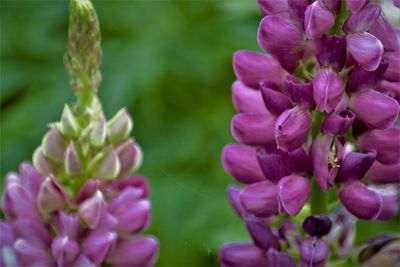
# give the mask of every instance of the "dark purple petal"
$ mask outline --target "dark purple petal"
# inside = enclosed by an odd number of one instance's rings
[[[381,163],[378,161],[374,161],[374,162],[366,174],[366,177],[367,175],[369,181],[375,183],[379,184],[396,183],[400,183],[400,163],[391,165],[385,165]]]
[[[358,145],[361,151],[365,152],[369,151],[376,150],[377,154],[377,160],[384,164],[396,164],[400,163],[400,128],[396,127],[380,130],[376,129],[367,131],[358,138]]]
[[[243,266],[250,267],[269,267],[267,255],[265,251],[259,248],[253,244],[247,243],[228,243],[223,245],[220,251],[219,255],[220,263],[222,267],[239,267]]]
[[[279,91],[275,90],[269,88],[263,84],[261,86],[262,97],[266,107],[268,111],[272,113],[273,115],[278,116],[283,112],[288,109],[292,107],[292,105],[288,97],[283,93]]]
[[[289,175],[289,172],[285,163],[285,156],[282,152],[272,148],[267,147],[265,148],[260,148],[257,152],[257,159],[260,166],[263,172],[265,177],[269,180],[276,183],[284,176]]]
[[[235,115],[232,120],[231,125],[231,129],[233,137],[239,142],[243,144],[250,145],[257,145],[271,143],[275,142],[274,128],[275,118],[270,114],[257,114],[241,113]]]
[[[374,161],[376,157],[376,152],[374,151],[372,152],[364,153],[354,152],[350,152],[344,159],[340,167],[336,180],[339,182],[346,182],[352,180],[358,180],[362,179]]]
[[[223,166],[225,171],[232,176],[237,180],[242,183],[253,183],[265,180],[263,173],[257,161],[256,149],[246,146],[234,144],[230,144],[225,146],[222,152],[222,158]]]
[[[305,11],[305,15],[304,26],[306,34],[308,38],[313,39],[319,38],[326,32],[334,25],[335,21],[334,15],[323,6],[320,1],[316,1],[308,6]]]
[[[341,7],[342,1],[343,0],[319,0],[324,7],[330,11],[335,15],[337,15],[339,12]]]
[[[311,184],[309,180],[301,176],[295,175],[291,175],[282,178],[278,184],[278,191],[280,207],[290,215],[295,217],[300,211],[308,200],[310,196],[311,190]]]
[[[353,14],[358,12],[360,10],[367,4],[368,0],[346,0],[347,7],[349,8],[349,9]]]
[[[322,237],[323,236],[327,235],[330,231],[332,227],[332,223],[329,217],[324,215],[320,215],[322,216],[310,216],[305,219],[302,225],[303,228],[305,232],[312,236]]]
[[[353,93],[358,91],[362,91],[369,90],[374,87],[380,81],[388,67],[388,61],[383,58],[379,66],[376,70],[371,72],[366,70],[360,66],[356,66],[350,73],[348,79],[346,87],[346,92]]]
[[[310,158],[306,152],[303,148],[299,148],[291,152],[288,152],[283,154],[283,159],[284,165],[289,172],[295,174],[306,175],[311,172],[312,168],[312,163]],[[280,176],[283,177],[284,175]]]
[[[400,0],[393,0],[393,5],[398,8],[400,8]]]
[[[371,90],[363,92],[358,92],[352,95],[349,102],[349,106],[351,110],[355,113],[357,117],[361,120],[368,126],[372,128],[376,128],[381,129],[388,128],[394,125],[396,121],[400,111],[400,107],[398,102],[391,97],[381,93],[374,90]]]
[[[328,35],[323,35],[319,44],[318,49],[317,57],[319,65],[322,67],[328,66],[332,66],[336,70],[341,70],[345,64],[347,55],[346,46],[346,36],[342,35],[334,35],[326,36]]]
[[[366,32],[358,33],[349,35],[347,42],[347,46],[351,54],[355,59],[365,70],[369,71],[373,71],[377,69],[379,65],[382,58],[383,52],[383,46],[379,39],[375,37],[375,36],[371,34]]]
[[[320,238],[313,237],[309,237],[302,241],[300,251],[300,259],[303,267],[323,267],[328,258],[329,254],[329,248],[328,243],[324,240]]]
[[[321,112],[325,111],[331,113],[339,103],[341,101],[344,94],[344,85],[342,80],[335,72],[330,69],[320,72],[319,72],[313,81],[313,93],[316,104],[318,108]]]
[[[287,0],[280,1],[272,0],[257,0],[257,4],[259,5],[261,10],[263,14],[270,15],[272,15],[287,12],[288,10],[288,5]]]
[[[293,22],[295,22],[297,27],[301,29],[302,29],[304,24],[305,12],[310,3],[310,0],[287,0],[288,4],[288,12],[290,17]]]
[[[258,216],[266,217],[274,215],[278,212],[278,201],[277,188],[275,184],[267,180],[266,181],[260,182],[253,184],[249,185],[243,189],[240,193],[240,199],[241,203],[246,211],[251,214]]]
[[[254,216],[247,216],[245,219],[246,225],[249,232],[254,241],[257,246],[266,250],[267,251],[271,248],[275,249],[279,249],[279,245],[277,236],[274,235],[269,226],[263,219],[258,218]]]
[[[392,52],[387,52],[383,55],[388,59],[388,64],[389,64],[388,68],[384,74],[383,77],[388,80],[396,82],[400,82],[400,48],[398,51]]]
[[[153,266],[157,259],[158,253],[158,243],[156,239],[152,237],[141,237],[141,238],[126,240],[121,240],[116,246],[109,254],[107,257],[106,262],[112,265],[120,266],[143,267]]]
[[[395,218],[397,214],[399,209],[398,198],[399,193],[399,189],[397,186],[391,185],[386,185],[388,186],[373,187],[374,190],[379,194],[382,199],[382,207],[376,219],[378,220],[385,221],[391,220]]]
[[[385,50],[392,51],[398,51],[400,48],[400,35],[396,30],[391,24],[385,16],[383,12],[382,11],[380,15],[378,18],[375,22],[374,24],[369,30],[370,33],[378,38],[381,42],[382,43]]]
[[[301,83],[296,77],[291,75],[287,75],[285,79],[285,90],[288,94],[291,101],[295,104],[304,107],[304,108],[313,109],[315,108],[315,101],[313,95],[313,86],[311,82],[309,82]]]
[[[235,108],[238,113],[250,113],[265,114],[263,113],[269,114],[269,113],[265,106],[264,102],[262,98],[261,91],[250,88],[246,86],[240,81],[235,81],[232,86],[232,97],[233,103]]]
[[[335,113],[328,114],[325,118],[321,126],[321,130],[325,133],[333,135],[336,135],[343,136],[352,125],[354,121],[355,117],[353,113],[347,110],[346,110],[337,114]]]
[[[286,72],[282,68],[277,60],[270,55],[262,54],[252,51],[244,50],[240,50],[235,53],[233,59],[233,64],[235,73],[239,80],[248,86],[255,89],[259,88],[260,80],[266,80],[270,83],[276,85],[282,84]]]
[[[76,241],[72,240],[70,240],[67,236],[61,237],[60,236],[55,238],[51,245],[51,250],[54,258],[57,263],[58,266],[69,266],[74,262],[78,255],[80,251],[80,249],[79,245]]]
[[[400,82],[393,82],[386,80],[380,80],[382,81],[378,82],[375,89],[380,92],[384,93],[394,98],[399,102],[400,102]]]
[[[293,151],[302,146],[307,140],[310,129],[312,124],[310,112],[298,107],[294,107],[294,108],[287,110],[280,115],[277,119],[275,125],[275,136],[277,144],[279,149],[286,152],[289,151]]]
[[[343,26],[343,31],[346,33],[358,33],[366,31],[368,31],[379,17],[381,13],[381,9],[379,5],[376,5],[372,4],[365,7],[357,13],[354,14],[349,17],[348,17]]]
[[[245,211],[240,201],[240,193],[241,189],[235,186],[231,185],[227,187],[228,198],[232,206],[239,217],[243,217],[245,215]]]
[[[288,253],[278,252],[277,250],[273,249],[269,249],[267,255],[268,253],[269,266],[272,267],[284,267],[282,266],[289,267],[295,267],[297,266],[296,263],[292,257]]]
[[[85,254],[93,263],[98,264],[102,263],[105,258],[115,244],[118,237],[116,233],[107,232],[101,233],[97,233],[93,232],[83,241],[82,248],[83,254]]]
[[[356,181],[357,182],[351,182],[344,184],[340,191],[338,195],[341,201],[347,210],[355,216],[361,219],[365,220],[369,220],[376,219],[382,207],[382,199],[378,193],[360,182]]]

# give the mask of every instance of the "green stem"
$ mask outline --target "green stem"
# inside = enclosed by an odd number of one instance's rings
[[[323,192],[320,187],[315,178],[316,177],[313,177],[312,181],[312,185],[311,206],[311,214],[313,215],[326,214],[328,213],[328,209],[329,195],[327,192]]]
[[[320,132],[320,128],[323,120],[324,118],[324,114],[317,109],[315,110],[314,110],[312,114],[313,120],[313,126],[311,134],[312,135],[312,139],[315,139],[319,132]]]

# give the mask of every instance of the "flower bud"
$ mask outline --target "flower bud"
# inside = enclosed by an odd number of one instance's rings
[[[143,153],[139,146],[134,140],[130,139],[131,140],[126,141],[117,147],[116,152],[118,156],[121,167],[120,168],[119,176],[122,177],[126,176],[138,169],[142,163],[143,155]]]
[[[312,236],[321,237],[327,235],[330,231],[332,227],[332,223],[329,217],[324,215],[319,215],[321,216],[310,216],[305,219],[302,225],[305,232]]]
[[[367,178],[368,176],[368,181],[379,184],[396,183],[400,183],[400,163],[391,165],[385,165],[381,163],[378,161],[374,161],[374,162],[366,174]]]
[[[54,173],[55,172],[55,168],[46,158],[41,147],[38,147],[35,151],[33,155],[33,164],[36,169],[43,175],[50,175]]]
[[[254,216],[247,216],[245,219],[246,225],[249,232],[254,241],[257,246],[266,250],[266,251],[271,248],[275,249],[279,249],[278,237],[274,235],[267,223],[263,220]]]
[[[107,232],[99,233],[93,232],[83,241],[82,248],[83,254],[85,254],[93,263],[98,264],[102,263],[105,258],[115,244],[117,239],[117,234],[111,232]]]
[[[381,9],[379,5],[376,5],[372,4],[367,6],[361,10],[357,13],[354,14],[347,18],[347,19],[343,25],[343,31],[346,33],[360,33],[369,30],[381,14]]]
[[[362,134],[358,139],[358,145],[361,151],[365,152],[369,151],[376,150],[377,154],[376,159],[384,164],[396,164],[400,163],[400,128],[396,127],[380,130],[376,129],[368,131]]]
[[[65,104],[64,108],[59,126],[59,128],[62,134],[68,137],[78,137],[79,125],[69,106]]]
[[[398,51],[400,48],[400,35],[396,29],[396,28],[391,25],[391,24],[385,16],[383,12],[382,11],[380,15],[378,18],[369,30],[370,33],[378,38],[382,44],[386,51]]]
[[[307,37],[311,39],[315,39],[320,37],[326,32],[334,25],[335,21],[334,15],[323,6],[320,1],[316,1],[308,6],[305,12],[304,26]]]
[[[78,213],[82,220],[87,224],[90,229],[95,229],[99,223],[101,217],[103,213],[105,206],[105,201],[103,195],[100,190],[97,190],[95,194],[91,197],[87,199],[79,205]]]
[[[296,175],[289,175],[291,176],[286,176],[281,179],[277,185],[278,189],[279,205],[280,212],[284,211],[292,216],[296,216],[301,210],[310,197],[311,189],[311,184],[309,180],[303,177]]]
[[[278,116],[283,112],[288,109],[292,107],[292,105],[289,99],[286,95],[279,91],[268,88],[268,85],[263,82],[262,81],[261,86],[262,97],[266,107],[270,113],[276,116]]]
[[[361,120],[368,126],[372,128],[376,128],[381,129],[388,128],[394,125],[396,121],[400,111],[400,107],[397,101],[391,97],[381,93],[374,90],[370,90],[365,92],[359,92],[352,95],[349,102],[349,106],[355,113],[357,117]]]
[[[80,227],[80,219],[78,215],[76,214],[68,214],[61,210],[61,212],[60,210],[55,218],[54,216],[53,222],[58,235],[61,236],[68,236],[69,239],[77,240],[79,235]]]
[[[302,146],[307,140],[309,132],[310,131],[312,122],[310,113],[307,111],[297,107],[287,110],[280,115],[277,119],[275,123],[275,136],[277,144],[279,149],[285,152],[294,150]]]
[[[59,236],[54,239],[54,240],[51,245],[51,250],[56,262],[58,266],[67,266],[72,264],[77,257],[80,251],[79,244],[75,241],[68,238],[68,236]]]
[[[111,150],[106,151],[101,160],[98,167],[96,172],[98,177],[101,177],[107,180],[111,180],[117,177],[121,169],[121,164],[118,157],[116,151],[113,149],[109,149]]]
[[[337,114],[335,113],[328,114],[325,118],[321,126],[321,130],[325,133],[332,135],[336,135],[343,136],[352,125],[354,121],[355,117],[353,113],[347,110],[346,110]]]
[[[95,124],[93,129],[90,135],[90,141],[93,146],[97,147],[101,147],[105,142],[106,137],[107,133],[107,128],[106,121],[103,114],[101,114],[98,120]]]
[[[122,141],[128,137],[133,127],[133,122],[127,110],[127,109],[124,108],[117,112],[117,114],[107,123],[108,131],[108,138],[111,143],[118,143]]]
[[[347,46],[350,53],[354,58],[365,70],[369,71],[373,71],[377,69],[379,65],[382,58],[383,52],[383,46],[379,39],[373,35],[366,32],[358,33],[349,35],[347,39]]]
[[[233,103],[235,108],[238,113],[255,113],[260,114],[269,113],[266,108],[261,94],[260,90],[255,90],[248,87],[239,81],[235,81],[232,86],[232,97]]]
[[[48,158],[52,160],[57,162],[61,162],[63,159],[63,155],[65,148],[65,142],[60,134],[55,126],[52,126],[43,139],[42,143],[42,147],[44,155]]]
[[[153,266],[157,259],[158,247],[158,243],[155,238],[151,237],[141,237],[136,239],[124,240],[119,241],[113,250],[112,249],[107,257],[106,262],[112,265],[117,266],[142,266],[144,267]]]
[[[257,89],[259,88],[260,81],[267,79],[268,82],[275,85],[279,85],[283,83],[284,76],[286,72],[282,68],[277,60],[274,59],[271,55],[261,54],[256,52],[245,50],[240,50],[235,53],[233,59],[233,63],[234,71],[239,80],[246,85],[252,88]]]
[[[222,152],[222,159],[224,170],[238,181],[242,183],[254,183],[260,181],[265,180],[263,173],[257,161],[256,151],[251,147],[240,145],[234,144],[230,144],[225,146]]]
[[[234,116],[232,120],[231,127],[232,134],[237,141],[243,144],[250,145],[256,145],[270,143],[274,143],[275,139],[274,133],[273,126],[275,122],[275,118],[270,114],[257,114],[241,113]]]
[[[81,172],[82,168],[78,155],[73,142],[71,142],[67,148],[65,152],[64,159],[64,167],[66,171],[67,175],[72,176],[79,174]]]
[[[378,216],[380,211],[382,207],[382,200],[377,192],[369,188],[365,185],[357,181],[344,184],[340,191],[338,195],[341,201],[348,211],[355,216],[361,219],[366,220],[370,220],[374,219]]]
[[[339,103],[341,101],[344,94],[344,85],[342,80],[335,72],[330,69],[317,73],[317,75],[313,81],[313,93],[316,104],[318,108],[321,112],[325,111],[325,112],[329,113],[333,112],[335,108]]]
[[[347,7],[348,7],[352,14],[359,12],[366,4],[367,4],[368,0],[346,0]]]
[[[39,192],[37,202],[39,210],[44,216],[48,214],[64,208],[66,200],[66,194],[58,183],[54,178],[47,177],[41,186]]]
[[[285,79],[285,91],[287,92],[290,99],[293,103],[308,109],[314,109],[315,107],[315,101],[313,95],[313,87],[311,82],[309,82],[301,83],[296,77],[291,75],[287,75]],[[285,109],[290,108],[290,104],[289,106]],[[271,99],[268,100],[271,101]]]
[[[258,216],[266,217],[271,216],[277,214],[278,210],[278,202],[277,189],[276,185],[271,182],[267,180],[265,181],[256,183],[249,185],[242,190],[240,194],[240,199],[241,203],[246,211],[251,214]]]
[[[267,255],[264,250],[260,249],[256,245],[248,243],[227,243],[221,248],[220,253],[220,262],[222,267],[250,266],[267,267],[269,266]]]
[[[229,187],[228,185],[227,191],[228,197],[231,204],[238,216],[242,218],[245,214],[245,211],[240,201],[240,188],[236,187],[237,186],[230,185]]]
[[[318,47],[318,51],[317,56],[318,62],[321,67],[331,66],[337,71],[341,70],[345,64],[347,55],[346,46],[346,37],[343,35],[334,35],[326,36],[328,35],[323,35],[320,43]]]
[[[259,46],[265,51],[269,52],[278,59],[283,67],[290,72],[294,71],[298,64],[298,55],[295,53],[302,50],[305,44],[305,39],[302,32],[299,29],[291,20],[275,15],[273,16],[267,16],[261,21],[257,37]]]
[[[324,240],[320,238],[313,237],[309,237],[301,242],[300,253],[300,259],[303,267],[323,267],[328,258],[329,254],[329,248],[328,243]]]
[[[346,182],[352,180],[361,180],[374,161],[376,157],[376,153],[374,150],[373,152],[363,153],[354,152],[350,152],[344,159],[341,165],[336,179],[339,182]]]

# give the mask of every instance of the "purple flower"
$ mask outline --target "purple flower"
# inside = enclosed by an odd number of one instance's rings
[[[373,35],[366,32],[356,33],[350,35],[347,40],[347,46],[351,54],[355,59],[365,70],[369,71],[373,71],[377,69],[379,65],[382,58],[383,52],[383,46],[379,39]]]
[[[328,243],[324,240],[320,238],[314,237],[309,237],[302,241],[300,251],[300,259],[303,267],[323,267],[328,258],[329,252]]]

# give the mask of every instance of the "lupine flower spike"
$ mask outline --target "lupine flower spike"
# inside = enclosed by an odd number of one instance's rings
[[[365,257],[354,257],[353,243],[356,219],[369,220],[393,220],[398,212],[400,173],[400,127],[398,123],[400,107],[400,31],[391,25],[379,5],[371,3],[367,0],[313,0],[257,0],[263,16],[259,26],[257,40],[260,47],[265,53],[241,50],[233,55],[233,69],[238,79],[232,86],[233,104],[238,114],[233,117],[231,127],[233,137],[240,144],[229,144],[223,149],[222,160],[225,171],[245,187],[228,186],[228,197],[235,211],[245,222],[253,243],[230,243],[223,246],[220,252],[221,266],[296,266],[296,261],[303,266],[323,266],[328,262],[344,261],[365,263]],[[328,192],[336,191],[339,200],[328,206]],[[380,242],[383,247],[392,241]],[[378,250],[369,249],[369,253],[375,254]],[[394,1],[394,8],[399,7],[398,1]],[[303,224],[303,230],[295,226]],[[283,220],[282,215],[292,220]]]
[[[6,178],[2,204],[5,220],[0,222],[1,240],[0,266],[56,266],[60,267],[79,266],[153,266],[158,254],[158,241],[153,237],[140,234],[149,227],[151,216],[151,204],[149,198],[149,187],[146,178],[133,174],[142,163],[142,151],[134,139],[129,137],[133,124],[131,117],[126,109],[122,109],[107,122],[96,94],[101,81],[100,69],[101,57],[99,22],[92,3],[88,0],[71,0],[70,11],[69,33],[65,63],[71,78],[71,85],[78,99],[75,106],[65,105],[59,122],[52,123],[41,144],[33,154],[33,163],[27,162],[21,164],[19,173],[9,173]]]

